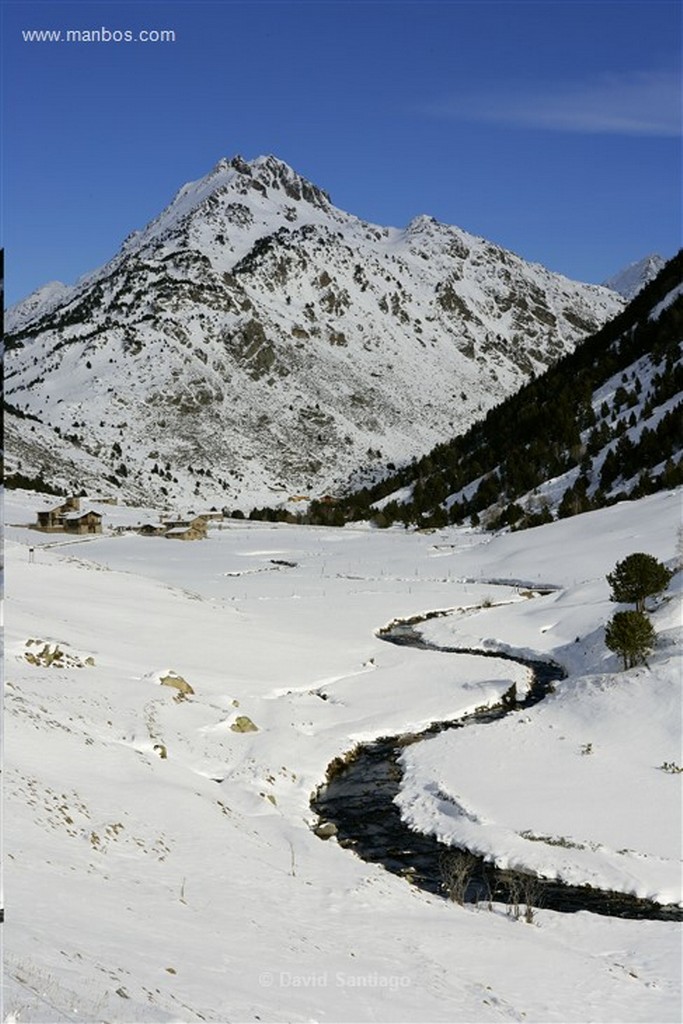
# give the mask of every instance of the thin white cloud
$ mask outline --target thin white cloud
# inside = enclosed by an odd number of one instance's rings
[[[634,72],[626,74],[605,74],[589,81],[546,84],[532,90],[526,85],[518,90],[511,82],[490,91],[463,93],[422,108],[423,113],[453,119],[495,123],[512,127],[524,127],[578,133],[678,137],[682,132],[681,97],[681,76],[674,72]]]

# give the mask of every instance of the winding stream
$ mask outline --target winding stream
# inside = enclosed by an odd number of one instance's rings
[[[452,848],[433,837],[413,831],[401,818],[394,800],[399,791],[402,775],[398,759],[404,747],[448,729],[464,728],[473,723],[494,723],[514,710],[533,706],[552,691],[554,682],[566,676],[565,670],[553,662],[533,661],[503,653],[452,647],[440,647],[425,640],[415,627],[424,620],[444,613],[438,612],[406,621],[398,620],[380,632],[381,639],[395,644],[451,653],[466,653],[515,661],[532,669],[533,681],[523,699],[518,700],[513,686],[503,697],[500,705],[480,709],[453,721],[436,722],[423,731],[385,737],[360,745],[345,758],[335,760],[328,768],[327,781],[318,788],[310,805],[321,821],[335,824],[337,842],[367,861],[380,864],[428,892],[444,896],[440,859]],[[562,912],[588,911],[611,916],[657,920],[683,920],[683,910],[676,906],[664,906],[626,894],[603,891],[586,886],[571,886],[554,880],[538,879],[540,894],[536,905]],[[465,894],[465,902],[508,900],[505,874],[477,855],[477,863]]]

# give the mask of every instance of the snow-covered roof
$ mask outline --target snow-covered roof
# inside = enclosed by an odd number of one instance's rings
[[[63,516],[64,520],[69,521],[76,521],[91,515],[96,516],[101,519],[103,514],[92,509],[71,513]]]

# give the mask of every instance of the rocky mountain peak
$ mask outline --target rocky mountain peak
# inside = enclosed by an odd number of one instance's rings
[[[231,158],[225,158],[220,161],[207,178],[225,178],[226,172],[235,171],[239,177],[228,182],[242,194],[248,194],[250,190],[261,194],[264,198],[268,198],[268,189],[272,190],[276,194],[271,198],[290,200],[296,202],[302,200],[322,209],[327,209],[332,205],[328,194],[299,174],[285,162],[271,154],[259,156],[250,162],[238,154]]]
[[[262,182],[266,187],[282,191],[288,199],[295,201],[302,200],[322,209],[330,208],[331,202],[329,195],[293,170],[289,165],[272,155],[257,157],[249,166],[255,179]]]

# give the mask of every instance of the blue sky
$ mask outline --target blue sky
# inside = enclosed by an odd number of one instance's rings
[[[342,2],[276,0],[108,3],[3,1],[3,236],[7,251],[7,297],[9,304],[51,279],[71,281],[112,257],[127,234],[155,217],[184,182],[204,176],[222,156],[275,154],[325,190],[337,206],[376,223],[401,226],[422,212],[483,236],[573,278],[597,282],[651,251],[670,257],[681,245],[681,3],[677,2],[521,0]],[[21,37],[24,30],[90,30],[104,27],[110,31],[173,30],[176,42],[29,43]]]

